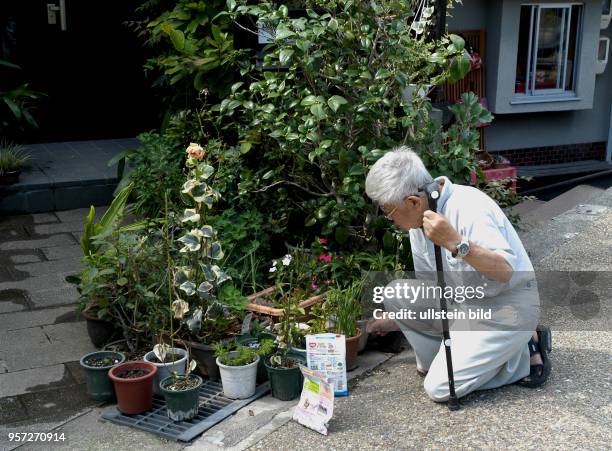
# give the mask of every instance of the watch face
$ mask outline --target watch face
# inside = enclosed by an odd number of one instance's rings
[[[464,242],[462,243],[460,243],[457,248],[457,254],[461,256],[466,256],[469,251],[469,244]]]

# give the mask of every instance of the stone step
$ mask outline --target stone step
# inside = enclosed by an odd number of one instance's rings
[[[600,196],[604,191],[602,188],[585,185],[579,185],[547,202],[538,201],[531,205],[529,209],[521,215],[521,219],[527,228],[533,228],[545,223],[555,217],[575,207],[580,204],[587,204],[593,199]]]

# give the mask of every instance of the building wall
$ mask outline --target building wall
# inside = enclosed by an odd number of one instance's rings
[[[610,121],[610,107],[612,103],[612,57],[604,73],[596,77],[593,108],[575,111],[526,113],[522,114],[496,114],[493,124],[485,130],[486,148],[490,151],[566,146],[573,144],[600,143],[608,140]],[[477,29],[485,29],[487,33],[487,50],[484,56],[487,75],[487,91],[496,90],[497,50],[494,43],[499,42],[501,26],[497,12],[504,0],[463,0],[463,6],[457,5],[452,11],[448,22],[450,31]],[[601,35],[612,37],[612,24],[605,30],[601,30]],[[585,146],[577,146],[577,151]],[[589,4],[593,1],[587,0]]]

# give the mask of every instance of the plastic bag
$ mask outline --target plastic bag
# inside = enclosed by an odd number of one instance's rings
[[[332,385],[328,378],[324,375],[300,365],[300,368],[304,377],[303,387],[299,403],[294,410],[293,419],[299,423],[311,429],[324,435],[328,435],[328,424],[333,414],[334,393]]]

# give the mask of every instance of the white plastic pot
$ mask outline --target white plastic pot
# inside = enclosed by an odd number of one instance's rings
[[[255,361],[247,365],[241,366],[230,366],[222,364],[217,357],[216,362],[219,367],[224,395],[231,399],[243,399],[248,398],[254,395],[256,388],[257,367],[259,362],[259,356]]]
[[[176,372],[179,376],[185,374],[188,357],[188,354],[186,350],[179,348],[169,348],[167,353],[178,354],[182,355],[182,358],[173,362],[163,363],[156,363],[157,359],[153,350],[144,355],[144,361],[151,363],[157,367],[157,371],[153,385],[154,394],[163,395],[160,386],[160,382],[171,375],[172,372]]]

